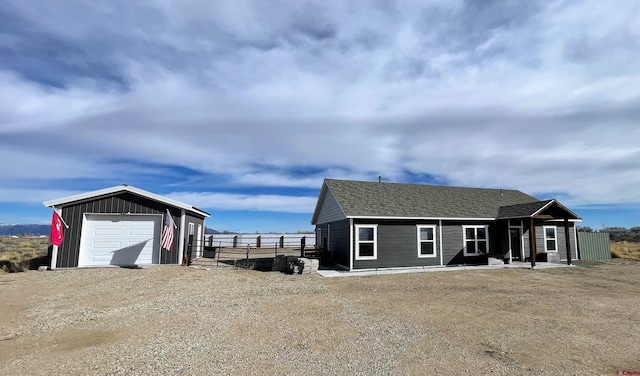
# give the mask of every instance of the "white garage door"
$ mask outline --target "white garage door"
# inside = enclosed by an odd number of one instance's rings
[[[85,214],[80,245],[79,266],[130,265],[155,264],[159,263],[159,241],[162,217],[161,215],[111,215]]]

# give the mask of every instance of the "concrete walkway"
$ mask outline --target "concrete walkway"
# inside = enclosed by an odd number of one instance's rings
[[[441,267],[443,266],[431,267],[414,267],[392,268],[370,269],[351,271],[328,269],[321,269],[316,272],[324,277],[347,277],[366,276],[392,274],[419,273],[426,272],[468,271],[502,269],[531,269],[530,263],[518,262],[517,263],[498,265],[482,265]],[[540,269],[561,268],[573,267],[576,265],[559,264],[555,263],[537,262],[534,270]]]

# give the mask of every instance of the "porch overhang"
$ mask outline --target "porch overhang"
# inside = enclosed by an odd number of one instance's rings
[[[497,220],[533,218],[542,220],[565,219],[575,221],[579,221],[582,219],[565,206],[554,199],[549,200],[501,207],[500,206]]]
[[[580,217],[556,200],[551,198],[551,200],[541,201],[500,207],[496,220],[523,219],[528,219],[530,228],[529,233],[530,256],[532,269],[535,267],[535,260],[537,255],[536,248],[535,220],[544,221],[563,220],[564,224],[567,254],[567,264],[571,266],[571,253],[569,233],[569,221],[573,222],[582,221]]]

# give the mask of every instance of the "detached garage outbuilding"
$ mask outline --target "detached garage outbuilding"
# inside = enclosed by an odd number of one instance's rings
[[[45,202],[45,206],[55,208],[69,228],[65,229],[64,240],[60,246],[53,246],[50,269],[77,267],[149,265],[154,264],[180,264],[187,251],[191,248],[195,257],[201,252],[204,236],[204,220],[211,215],[206,212],[189,205],[128,185],[122,185]],[[174,224],[173,228],[174,240],[169,250],[160,247],[164,221],[166,215],[171,215]]]

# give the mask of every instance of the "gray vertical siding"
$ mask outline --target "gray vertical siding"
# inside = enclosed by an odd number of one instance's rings
[[[80,245],[83,218],[85,213],[114,214],[122,214],[126,213],[137,214],[165,214],[167,208],[164,204],[125,192],[112,196],[102,197],[61,207],[63,220],[69,225],[69,229],[65,229],[65,238],[58,250],[56,265],[58,268],[77,267]],[[178,264],[178,253],[179,227],[175,232],[175,239],[172,249],[168,251],[164,249],[160,249],[160,264]],[[178,227],[180,226],[180,209],[169,208],[174,221]]]

